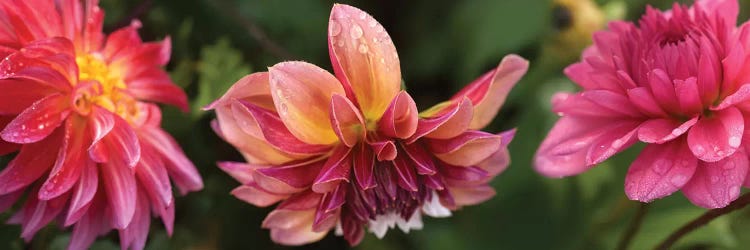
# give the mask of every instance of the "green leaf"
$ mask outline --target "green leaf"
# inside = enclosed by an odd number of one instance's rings
[[[192,104],[193,118],[200,118],[204,113],[201,108],[220,97],[226,92],[231,85],[244,76],[251,72],[250,66],[244,62],[240,51],[233,48],[228,38],[221,38],[213,45],[204,47],[201,52],[201,60],[198,66],[199,79],[198,86],[198,95]]]

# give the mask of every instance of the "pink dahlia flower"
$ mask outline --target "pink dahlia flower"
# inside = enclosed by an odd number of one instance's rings
[[[583,89],[578,93],[559,93],[553,99],[553,110],[562,116],[542,144],[536,156],[536,169],[547,176],[558,177],[579,174],[639,141],[646,143],[646,147],[630,167],[625,182],[625,192],[630,199],[647,202],[669,195],[680,189],[693,204],[707,208],[722,208],[739,196],[741,186],[748,185],[748,152],[746,116],[750,115],[750,28],[748,23],[735,27],[739,4],[734,0],[705,0],[688,7],[675,4],[672,10],[664,12],[649,8],[637,25],[627,22],[611,22],[608,30],[594,34],[594,44],[583,53],[583,60],[566,68],[565,73]]]
[[[333,229],[352,245],[359,244],[366,229],[382,238],[388,229],[397,226],[405,232],[422,227],[421,215],[443,217],[463,206],[481,203],[495,194],[488,182],[505,169],[509,161],[507,146],[515,131],[494,134],[478,131],[493,119],[511,88],[527,70],[528,62],[517,56],[507,56],[496,69],[476,80],[451,99],[421,113],[408,93],[400,90],[401,78],[399,59],[392,41],[381,25],[365,12],[347,5],[334,5],[329,22],[328,44],[334,75],[314,65],[303,62],[283,62],[270,67],[268,72],[254,73],[240,80],[221,98],[208,107],[217,112],[216,132],[244,155],[247,163],[222,162],[218,166],[243,184],[231,192],[238,198],[261,207],[281,202],[265,219],[262,226],[271,230],[271,238],[276,242],[288,245],[301,245],[319,240]]]
[[[0,173],[0,210],[6,210],[20,198],[25,197],[21,208],[9,221],[23,225],[22,236],[27,242],[40,229],[55,218],[62,227],[74,226],[69,249],[83,249],[90,245],[96,237],[113,229],[119,229],[121,248],[143,249],[148,234],[151,215],[160,217],[171,234],[174,215],[174,205],[170,178],[182,193],[202,189],[202,181],[197,171],[171,136],[160,128],[161,113],[158,107],[150,101],[172,104],[187,110],[186,96],[161,68],[167,63],[170,53],[170,39],[155,43],[143,43],[137,33],[140,24],[136,22],[106,37],[102,32],[103,13],[94,1],[11,0],[0,2],[0,55],[5,59],[0,62],[0,120],[1,132],[0,155],[19,150],[17,154]]]

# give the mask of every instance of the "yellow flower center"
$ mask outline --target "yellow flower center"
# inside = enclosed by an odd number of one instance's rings
[[[137,101],[124,91],[126,89],[126,85],[120,72],[109,65],[97,54],[83,54],[76,57],[76,61],[79,71],[79,75],[77,85],[77,93],[74,99],[74,104],[75,108],[80,114],[85,115],[91,113],[92,105],[96,105],[116,114],[127,121],[131,122],[138,113]]]

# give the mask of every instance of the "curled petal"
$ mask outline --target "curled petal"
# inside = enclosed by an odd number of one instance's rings
[[[401,84],[400,62],[395,48],[390,37],[380,24],[372,17],[361,10],[347,5],[335,4],[331,12],[329,23],[328,44],[329,52],[336,76],[346,86],[350,87],[366,119],[371,120],[379,120],[393,98],[398,94]]]
[[[629,101],[643,113],[648,115],[652,117],[666,117],[667,115],[666,111],[664,111],[651,92],[647,87],[635,87],[637,88],[628,89],[627,93]]]
[[[367,142],[376,156],[378,161],[388,161],[392,160],[396,158],[398,153],[395,145],[393,141],[386,139],[384,140],[371,141]]]
[[[430,139],[426,140],[426,144],[430,151],[432,151],[438,159],[450,164],[460,166],[472,166],[484,160],[498,150],[501,146],[502,140],[501,136],[496,135],[480,131],[471,130],[464,133],[454,138],[442,140],[440,139]]]
[[[334,131],[340,140],[348,147],[352,147],[360,140],[365,138],[366,131],[364,121],[358,110],[351,101],[342,95],[334,94],[332,97],[330,107],[330,120]]]
[[[713,117],[704,117],[693,126],[688,133],[688,143],[693,154],[701,160],[709,162],[715,162],[733,154],[741,144],[744,130],[744,119],[740,111],[736,107],[732,107],[716,112]]]
[[[330,150],[330,147],[323,145],[316,145],[308,144],[296,138],[284,125],[281,119],[275,114],[248,102],[238,101],[231,104],[232,110],[235,118],[239,121],[238,125],[246,132],[253,132],[254,128],[246,128],[249,127],[259,127],[264,138],[273,146],[284,152],[299,154],[319,154]]]
[[[416,144],[401,145],[405,153],[410,159],[416,169],[417,173],[421,175],[431,175],[436,174],[437,170],[431,154],[430,154],[425,150],[423,145],[414,143]]]
[[[352,168],[354,169],[354,173],[357,183],[362,190],[366,190],[374,187],[377,185],[375,182],[373,173],[375,165],[375,158],[373,154],[367,147],[362,144],[358,144],[353,150]]]
[[[521,57],[516,55],[507,55],[502,60],[497,68],[485,74],[468,85],[460,91],[451,99],[455,101],[460,101],[464,95],[470,99],[474,108],[473,113],[473,117],[470,124],[469,129],[481,129],[490,123],[494,118],[505,101],[508,94],[512,88],[528,70],[529,62]]]
[[[625,191],[628,197],[632,200],[637,200],[643,202],[649,202],[669,195],[680,189],[692,178],[698,164],[697,160],[690,151],[684,139],[679,139],[663,144],[648,144],[629,168],[625,181]]]
[[[133,129],[128,122],[116,115],[112,115],[114,122],[112,129],[108,134],[99,141],[91,145],[89,149],[89,154],[93,160],[101,163],[108,162],[111,160],[121,161],[121,164],[128,166],[133,167],[137,164],[141,156],[141,149],[138,137]],[[99,110],[102,112],[109,112],[105,110]]]
[[[349,175],[351,168],[352,161],[350,156],[351,148],[340,146],[338,146],[326,162],[318,175],[315,179],[312,190],[318,193],[324,193],[332,191],[341,181],[349,182]]]
[[[394,173],[399,186],[404,189],[414,192],[418,192],[417,176],[413,166],[406,161],[405,157],[398,157],[393,160],[393,165],[395,170]]]
[[[344,94],[344,89],[334,76],[317,66],[303,62],[283,62],[269,68],[270,87],[275,106],[280,118],[289,130],[293,134],[300,140],[309,144],[332,144],[338,140],[331,126],[329,111],[332,94]]]
[[[708,209],[721,208],[726,206],[739,197],[740,193],[740,189],[748,172],[748,159],[746,153],[741,149],[731,155],[716,162],[701,162],[690,180],[682,189],[684,195],[694,204]]]
[[[418,112],[416,104],[409,94],[402,90],[393,100],[384,113],[378,124],[378,131],[386,136],[404,139],[408,138],[416,132],[418,123]]]
[[[448,189],[454,201],[456,206],[464,206],[475,205],[484,202],[488,200],[496,194],[495,190],[491,187],[487,185],[481,185],[483,186],[467,187],[462,187],[450,188]]]
[[[419,120],[417,129],[413,136],[407,139],[407,143],[411,143],[423,137],[439,139],[446,139],[454,137],[466,131],[470,125],[472,114],[472,106],[469,98],[465,98],[460,102],[455,102],[451,101],[437,105],[426,111],[421,114],[424,118]]]

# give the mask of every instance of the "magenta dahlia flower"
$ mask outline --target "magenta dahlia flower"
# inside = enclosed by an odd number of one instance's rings
[[[707,208],[721,208],[738,198],[741,186],[748,185],[748,152],[746,116],[750,114],[750,27],[747,22],[737,29],[738,4],[736,0],[704,0],[689,7],[676,4],[670,11],[662,12],[649,7],[637,24],[617,21],[609,24],[609,30],[594,34],[594,44],[583,53],[583,60],[566,68],[565,73],[583,89],[578,93],[561,93],[553,97],[553,110],[562,116],[542,144],[536,155],[536,169],[544,175],[558,177],[579,174],[639,141],[646,143],[646,147],[630,166],[625,182],[625,192],[630,199],[646,202],[667,196],[680,189],[693,204]]]
[[[527,70],[528,62],[517,56],[507,56],[497,68],[479,78],[449,100],[421,113],[408,93],[400,90],[401,78],[399,59],[392,41],[381,25],[365,12],[347,5],[334,5],[329,22],[328,44],[335,75],[307,62],[283,62],[270,67],[268,72],[254,73],[240,80],[221,98],[207,108],[216,110],[217,118],[214,127],[217,133],[241,152],[248,163],[223,162],[218,166],[243,184],[231,192],[238,198],[257,206],[267,206],[281,202],[265,219],[262,226],[271,230],[271,237],[275,242],[288,245],[301,245],[319,240],[333,229],[352,245],[359,244],[366,229],[382,238],[388,229],[397,226],[405,232],[422,227],[421,215],[443,217],[463,206],[481,203],[495,194],[488,182],[505,169],[509,161],[507,146],[515,131],[494,134],[478,131],[494,118],[511,88]]]
[[[160,128],[161,112],[151,101],[172,104],[187,110],[186,96],[161,68],[167,63],[170,53],[170,39],[154,43],[143,43],[137,33],[140,24],[136,22],[107,36],[102,33],[103,13],[94,1],[13,0],[0,2],[0,55],[5,59],[0,62],[0,119],[1,133],[0,154],[19,152],[0,173],[0,210],[6,210],[20,198],[25,197],[21,208],[9,221],[23,225],[22,236],[28,242],[36,232],[55,218],[62,227],[74,226],[69,249],[85,249],[99,236],[115,228],[119,231],[121,248],[144,248],[152,215],[161,218],[170,235],[174,217],[174,205],[170,178],[182,193],[202,189],[202,181],[197,171],[171,136]]]

